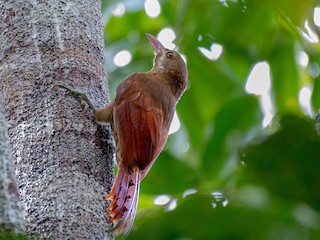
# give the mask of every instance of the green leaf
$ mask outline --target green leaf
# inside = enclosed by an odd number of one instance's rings
[[[268,60],[270,64],[271,68],[273,91],[278,112],[282,113],[295,112],[300,112],[297,96],[300,88],[299,78],[297,68],[297,64],[295,61],[294,41],[293,38],[284,36],[283,33],[280,33],[278,39],[278,44],[274,47],[273,51]]]
[[[189,188],[197,186],[197,176],[193,173],[193,169],[192,169],[184,162],[175,158],[167,151],[163,151],[148,174],[141,184],[141,189],[142,194],[154,194],[152,195],[167,194],[174,195],[182,192]]]
[[[260,143],[249,146],[241,152],[241,159],[246,165],[245,172],[250,181],[254,180],[255,183],[264,186],[285,202],[305,202],[319,211],[320,211],[320,190],[319,192],[320,180],[319,176],[320,168],[320,161],[319,157],[320,141],[315,131],[313,122],[309,119],[292,116],[286,116],[280,122],[280,130],[269,137]]]
[[[279,210],[288,208],[285,206],[279,206],[267,211],[251,208],[241,205],[230,203],[225,207],[211,195],[194,194],[183,199],[178,199],[178,205],[173,211],[167,211],[163,208],[157,207],[151,210],[142,212],[138,214],[135,226],[127,239],[139,239],[142,235],[144,239],[151,239],[155,240],[159,239],[216,239],[236,240],[277,239],[283,239],[289,235],[291,239],[296,240],[307,239],[310,235],[314,237],[319,236],[319,230],[314,231],[296,226],[297,223],[290,214],[279,214]]]
[[[244,144],[244,140],[251,134],[249,130],[258,125],[259,127],[261,120],[261,114],[258,102],[256,97],[251,95],[243,95],[234,99],[223,107],[214,120],[213,132],[209,139],[203,155],[202,171],[204,172],[206,176],[210,176],[216,178],[227,159],[228,154],[232,154],[237,148]]]

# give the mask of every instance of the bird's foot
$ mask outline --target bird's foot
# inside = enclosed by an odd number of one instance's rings
[[[94,111],[96,110],[95,108],[85,93],[78,91],[77,91],[72,87],[69,86],[62,83],[58,83],[53,86],[53,88],[54,90],[58,88],[62,88],[68,91],[70,95],[75,96],[73,97],[78,97],[83,101],[87,103],[90,108]]]

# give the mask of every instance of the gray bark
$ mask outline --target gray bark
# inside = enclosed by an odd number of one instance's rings
[[[318,134],[319,136],[320,134],[320,111],[318,111],[315,119],[315,127]]]
[[[0,100],[0,236],[3,234],[12,232],[12,234],[18,234],[23,232],[25,228],[21,210],[19,203],[19,197],[14,170],[14,166],[12,161],[11,150],[9,146],[9,142],[7,134],[7,126],[4,115],[4,111]]]
[[[95,106],[101,107],[107,104],[108,92],[104,63],[103,29],[101,17],[101,2],[96,0],[0,0],[0,83],[8,125],[8,129],[16,171],[17,180],[24,217],[26,221],[27,230],[41,238],[64,239],[104,239],[113,237],[107,232],[109,226],[105,217],[106,202],[101,199],[107,195],[113,180],[113,155],[114,149],[109,126],[97,126],[91,111],[82,109],[78,100],[61,90],[54,91],[53,86],[58,82],[72,84],[76,89],[87,93]]]

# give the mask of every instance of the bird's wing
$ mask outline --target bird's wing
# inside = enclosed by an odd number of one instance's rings
[[[167,139],[168,134],[168,130],[164,123],[164,113],[158,103],[145,91],[139,87],[139,82],[134,79],[139,77],[139,75],[133,75],[132,77],[130,86],[124,85],[117,93],[115,104],[115,120],[115,128],[118,136],[117,143],[121,157],[122,164],[130,169],[137,166],[142,170],[147,167],[149,169],[155,159],[161,151]]]

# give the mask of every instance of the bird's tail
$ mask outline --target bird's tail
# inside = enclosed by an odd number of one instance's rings
[[[108,221],[115,224],[111,230],[117,235],[123,232],[126,236],[132,228],[137,208],[140,182],[139,175],[139,168],[133,169],[131,173],[126,172],[121,168],[119,168],[113,185],[110,194],[105,198],[112,201],[107,209],[109,212],[108,217],[112,218]]]

